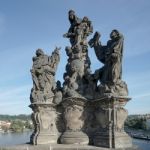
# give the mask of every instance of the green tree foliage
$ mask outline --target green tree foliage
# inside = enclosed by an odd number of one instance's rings
[[[33,125],[31,123],[31,115],[26,115],[22,114],[20,115],[12,115],[14,116],[8,115],[0,115],[0,120],[4,121],[8,121],[11,122],[11,125],[9,129],[8,130],[5,126],[3,129],[5,131],[12,130],[14,132],[19,132],[24,130],[25,129],[33,129]]]
[[[33,123],[32,125],[28,119],[25,123],[25,128],[29,129],[33,129]]]
[[[19,114],[21,115],[0,115],[0,120],[4,121],[9,120],[9,121],[18,119],[23,120],[29,120],[32,118],[30,116],[32,115]]]
[[[135,117],[137,118],[131,117],[130,117],[126,120],[125,125],[125,126],[129,128],[140,129],[146,130],[147,129],[146,120],[145,118],[141,118]]]
[[[25,127],[24,122],[23,122],[19,120],[16,120],[12,122],[11,125],[10,129],[14,132],[19,132],[23,131]]]
[[[10,129],[6,126],[1,126],[1,129],[5,132],[6,132]]]

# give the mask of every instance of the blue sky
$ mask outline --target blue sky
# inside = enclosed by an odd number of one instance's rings
[[[35,54],[35,50],[38,48],[44,49],[45,53],[50,54],[56,46],[61,46],[61,61],[58,68],[56,78],[62,81],[62,77],[65,70],[66,60],[67,58],[65,54],[65,46],[70,45],[68,39],[63,38],[62,35],[69,29],[69,23],[67,14],[69,9],[75,10],[77,15],[80,17],[88,16],[93,23],[94,31],[99,31],[102,35],[101,39],[102,44],[106,44],[107,40],[109,39],[109,35],[112,29],[117,29],[122,32],[125,38],[123,66],[123,79],[128,84],[129,92],[129,96],[133,98],[126,106],[130,114],[150,113],[150,37],[150,1],[148,0],[0,0],[0,114],[28,114],[32,112],[28,106],[30,103],[29,97],[32,86],[32,82],[30,73],[30,69],[32,66],[32,58]],[[92,65],[91,64],[92,71],[101,67],[101,63],[96,60],[94,50],[89,48],[89,55],[91,59]]]

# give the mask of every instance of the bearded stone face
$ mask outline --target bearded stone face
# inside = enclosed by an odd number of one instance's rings
[[[110,35],[110,37],[113,41],[113,39],[117,39],[119,36],[119,32],[117,30],[113,30]]]

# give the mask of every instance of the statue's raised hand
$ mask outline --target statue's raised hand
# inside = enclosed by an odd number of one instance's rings
[[[64,34],[63,35],[64,38],[68,38],[68,33],[66,33]]]
[[[91,48],[95,46],[99,43],[99,38],[100,40],[101,34],[100,33],[96,31],[92,39],[88,42]]]

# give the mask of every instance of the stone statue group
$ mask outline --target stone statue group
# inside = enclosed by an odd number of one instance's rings
[[[101,34],[98,32],[95,33],[93,38],[88,42],[87,41],[88,36],[93,33],[93,27],[91,22],[88,17],[78,18],[73,10],[70,10],[68,14],[69,22],[70,20],[70,25],[69,29],[67,33],[62,36],[70,39],[71,47],[67,46],[65,50],[68,57],[68,62],[66,66],[66,71],[64,74],[64,81],[62,89],[60,83],[56,86],[55,80],[54,78],[58,63],[60,62],[59,50],[57,47],[52,54],[52,56],[48,56],[44,54],[44,53],[40,48],[36,52],[36,57],[33,57],[33,67],[31,70],[34,85],[31,94],[31,99],[33,102],[38,100],[39,101],[49,101],[49,97],[56,95],[58,89],[63,92],[63,95],[70,97],[72,96],[90,98],[94,100],[95,96],[100,96],[107,93],[110,94],[116,94],[120,96],[127,96],[128,92],[126,83],[121,80],[122,72],[123,43],[124,41],[123,35],[117,30],[113,30],[110,34],[110,39],[107,43],[107,45],[103,46],[100,41]],[[88,43],[92,49],[94,48],[97,59],[103,64],[102,68],[96,70],[92,75],[90,65],[91,64],[90,59],[88,55]],[[98,81],[101,83],[98,85]]]
[[[45,55],[42,49],[37,49],[35,58],[33,56],[33,65],[31,71],[33,82],[33,86],[30,97],[31,103],[30,107],[33,109],[32,119],[34,123],[35,129],[31,137],[31,143],[35,144],[52,143],[74,144],[75,142],[79,142],[88,144],[91,138],[103,129],[110,131],[115,126],[117,131],[122,131],[124,120],[126,117],[127,112],[122,107],[120,103],[127,100],[123,97],[128,97],[128,91],[126,83],[122,79],[122,70],[123,48],[124,39],[122,34],[118,30],[114,29],[110,34],[110,40],[108,40],[107,45],[102,45],[100,41],[101,36],[99,32],[95,32],[93,38],[88,41],[87,37],[93,33],[93,28],[92,23],[88,17],[79,18],[72,9],[68,13],[68,17],[70,24],[69,31],[62,36],[69,39],[71,46],[67,46],[65,49],[68,58],[66,66],[66,70],[63,76],[64,80],[63,84],[59,81],[55,82],[55,75],[60,59],[59,48],[56,47],[51,56]],[[93,74],[90,68],[91,62],[88,53],[88,46],[94,49],[97,59],[104,65],[100,68],[98,68]],[[111,101],[117,101],[118,112],[125,114],[119,122],[113,126],[113,119],[110,114],[113,113],[113,108],[107,105],[108,104],[116,105],[117,104]],[[84,125],[87,120],[87,115],[91,111],[95,112],[88,119],[94,120],[94,116],[98,120],[94,122],[96,127],[93,129],[91,128],[92,124]],[[103,139],[96,135],[98,141],[92,142],[96,145],[104,146],[102,143],[106,143],[107,147],[116,147],[111,144],[110,145]],[[105,99],[107,100],[88,104],[87,103],[96,101],[100,99]],[[118,97],[118,99],[108,99],[111,98]],[[62,119],[60,123],[58,118]],[[89,109],[89,105],[93,107]],[[121,122],[121,126],[117,125]],[[64,134],[62,136],[60,132]],[[104,132],[100,133],[104,135]],[[61,132],[58,128],[60,128]]]

